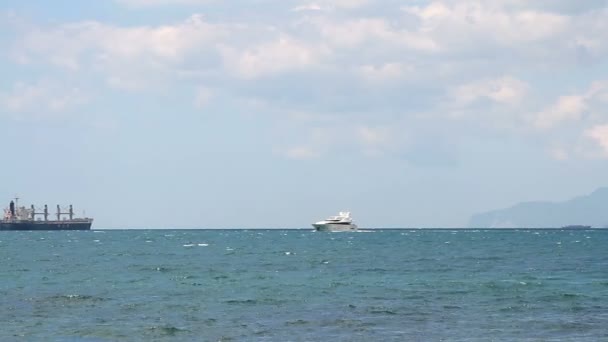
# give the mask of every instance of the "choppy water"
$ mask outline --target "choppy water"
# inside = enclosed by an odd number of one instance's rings
[[[608,231],[489,231],[485,230],[379,231],[368,233],[316,233],[309,231],[236,230],[232,231],[127,230],[123,231],[59,232],[0,232],[0,341],[238,341],[245,340],[278,341],[608,341]]]

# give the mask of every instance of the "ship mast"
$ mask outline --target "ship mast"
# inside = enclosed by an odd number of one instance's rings
[[[44,217],[44,221],[48,221],[49,212],[48,211],[48,207],[45,203],[44,208],[45,209],[41,212],[36,212],[35,206],[33,204],[31,207],[32,215],[32,219],[35,219],[36,215],[43,215]]]
[[[70,204],[67,212],[62,212],[61,209],[60,205],[57,205],[57,214],[56,212],[57,217],[57,221],[61,221],[61,216],[64,215],[68,215],[70,221],[72,221],[74,216],[73,206]]]

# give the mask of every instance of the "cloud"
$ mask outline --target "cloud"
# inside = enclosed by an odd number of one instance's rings
[[[330,11],[338,9],[356,9],[367,5],[372,1],[368,0],[320,0],[313,3],[308,3],[299,5],[293,8],[292,11]]]
[[[46,80],[41,80],[34,83],[24,83],[20,82],[16,83],[10,91],[0,92],[0,106],[6,111],[13,114],[12,116],[19,119],[28,118],[36,119],[47,118],[55,116],[60,116],[88,102],[89,98],[82,89],[76,86],[69,86]]]
[[[405,128],[400,125],[389,126],[363,119],[356,119],[348,121],[336,117],[330,120],[324,115],[304,113],[294,113],[296,114],[284,117],[285,122],[280,126],[283,138],[276,141],[274,150],[277,154],[289,159],[316,159],[337,154],[344,155],[360,155],[368,157],[380,158],[398,154],[401,149],[407,148],[408,138]],[[289,135],[293,134],[295,127],[299,142],[292,144],[283,142],[289,140]],[[282,145],[277,141],[282,141]],[[280,145],[289,146],[287,148]]]
[[[392,151],[399,148],[399,143],[396,138],[396,135],[391,127],[383,126],[379,126],[359,125],[354,131],[354,135],[359,141],[362,147],[362,153],[367,156],[376,157],[384,156],[388,152]]]
[[[213,3],[216,0],[113,0],[121,5],[125,5],[131,7],[136,7],[140,8],[145,7],[153,7],[175,5],[197,5]]]
[[[584,112],[588,108],[586,98],[585,96],[571,95],[569,96],[561,96],[554,105],[538,113],[535,124],[540,128],[550,128],[563,121],[574,120],[579,120],[582,116]]]
[[[48,29],[37,28],[28,31],[16,46],[13,54],[22,64],[31,64],[37,61],[44,61],[56,66],[76,72],[86,67],[105,73],[108,84],[123,89],[140,89],[151,83],[150,79],[162,74],[173,75],[180,73],[183,67],[201,71],[227,72],[241,78],[250,79],[303,68],[317,64],[329,51],[325,46],[305,41],[284,33],[277,34],[276,29],[243,25],[213,24],[205,21],[201,15],[195,14],[182,22],[171,25],[124,27],[113,26],[93,21],[68,24]]]
[[[504,134],[525,127],[523,123],[525,115],[529,111],[528,107],[531,100],[533,85],[509,75],[499,77],[478,79],[450,86],[445,92],[444,98],[438,102],[439,109],[435,111],[435,118],[449,118],[456,125],[473,125],[498,134]]]
[[[413,72],[414,70],[413,66],[402,63],[386,63],[379,65],[367,65],[359,66],[357,71],[360,75],[362,77],[369,82],[380,83],[395,81],[402,79],[409,73]]]
[[[403,11],[418,18],[420,29],[444,44],[454,47],[460,44],[469,47],[471,43],[490,42],[497,45],[511,45],[518,43],[539,41],[557,35],[567,29],[570,17],[548,12],[525,9],[509,9],[505,6],[491,2],[465,1],[452,2],[444,1],[437,1],[424,6],[409,6],[403,7]]]
[[[173,25],[126,27],[113,26],[93,21],[74,23],[46,29],[36,27],[25,33],[23,38],[16,45],[14,53],[20,62],[27,64],[42,61],[75,72],[87,68],[105,73],[109,84],[123,88],[138,88],[138,84],[146,84],[148,79],[141,80],[140,76],[162,73],[181,65],[191,58],[213,49],[214,42],[227,32],[225,27],[208,23],[199,15],[193,15],[184,21]]]
[[[598,125],[593,127],[589,129],[584,132],[584,136],[591,139],[595,141],[595,142],[603,151],[603,157],[608,158],[608,123],[603,125]]]
[[[297,6],[292,9],[292,11],[296,12],[309,11],[321,11],[325,10],[325,9],[316,3],[312,3],[310,4],[306,4]]]
[[[218,7],[222,5],[222,1],[212,0],[113,0],[118,4],[130,7],[139,8],[169,6],[189,6],[213,4]],[[356,9],[367,5],[372,2],[369,0],[319,0],[312,3],[301,3],[295,6],[294,10],[298,11],[299,10],[315,10],[323,8],[328,10],[341,9]],[[259,5],[260,1],[248,0],[239,2],[243,5]],[[292,0],[286,0],[286,2],[295,2]]]
[[[515,105],[520,103],[528,91],[529,85],[519,79],[509,76],[493,79],[484,79],[465,84],[460,85],[450,90],[450,96],[457,105],[461,106],[465,106],[481,99],[488,99],[497,103],[509,105]]]
[[[104,86],[132,91],[142,91],[157,87],[185,89],[195,107],[203,108],[215,97],[232,97],[241,104],[245,99],[265,104],[264,112],[305,112],[320,116],[348,119],[353,141],[345,142],[328,133],[337,128],[335,120],[310,120],[293,127],[279,150],[291,157],[317,157],[346,150],[387,153],[403,147],[400,137],[401,128],[423,126],[432,133],[446,128],[455,141],[475,129],[501,126],[504,120],[510,129],[497,130],[487,134],[509,134],[530,128],[570,130],[579,138],[584,129],[601,123],[601,101],[608,97],[605,86],[600,82],[579,93],[574,92],[564,83],[547,84],[550,77],[573,73],[582,81],[587,77],[580,66],[596,71],[608,55],[608,7],[594,1],[576,5],[563,0],[531,2],[516,0],[479,1],[469,0],[425,1],[402,7],[397,2],[361,1],[287,1],[271,11],[260,14],[246,11],[231,12],[235,5],[215,1],[219,9],[209,20],[198,13],[182,20],[158,24],[120,25],[97,21],[83,21],[17,29],[11,56],[24,67],[43,64],[49,65],[73,77],[102,82]],[[140,7],[205,4],[211,1],[115,0],[125,5]],[[569,146],[562,141],[539,137],[548,146]],[[243,6],[263,6],[266,2],[244,1]],[[466,117],[472,120],[445,120],[446,115]],[[566,128],[565,122],[579,122],[580,126]],[[389,136],[384,144],[373,138]]]
[[[548,129],[566,121],[580,121],[590,110],[594,101],[598,99],[602,99],[606,94],[608,89],[608,83],[604,82],[593,82],[587,91],[581,94],[560,96],[554,104],[536,114],[534,123],[537,128],[544,129]]]
[[[353,48],[367,44],[373,44],[374,47],[383,47],[380,51],[389,48],[405,48],[427,52],[437,51],[439,47],[433,39],[424,34],[406,29],[397,25],[392,25],[386,18],[361,18],[341,20],[339,21],[328,18],[310,18],[306,22],[318,31],[322,40],[328,44],[337,48]]]
[[[363,7],[371,2],[371,0],[322,0],[320,1],[323,5],[324,4],[338,8],[343,8],[350,9]]]
[[[222,54],[227,68],[240,77],[248,79],[256,78],[265,75],[300,69],[317,64],[325,56],[330,52],[322,46],[315,46],[292,38],[288,36],[282,36],[272,42],[260,44],[249,48],[245,50],[227,47],[223,48]]]
[[[597,58],[601,53],[593,50],[605,45],[603,36],[584,34],[591,25],[598,27],[608,15],[595,14],[590,23],[578,22],[579,18],[517,7],[507,7],[506,2],[499,6],[470,1],[456,2],[443,1],[421,6],[405,6],[402,13],[391,16],[372,16],[358,12],[346,15],[332,13],[310,16],[304,13],[288,21],[266,22],[239,18],[244,21],[235,25],[223,22],[211,23],[196,13],[182,22],[153,26],[119,26],[90,21],[31,29],[16,43],[13,55],[24,64],[45,60],[54,65],[75,71],[90,66],[108,74],[107,83],[125,89],[137,89],[139,84],[149,84],[148,80],[137,80],[144,75],[160,74],[171,75],[186,69],[228,74],[244,79],[252,79],[299,70],[342,70],[347,73],[356,73],[370,81],[388,80],[406,72],[426,73],[430,83],[441,69],[451,73],[469,72],[480,59],[487,59],[486,63],[504,67],[489,59],[493,46],[507,47],[515,60],[531,53],[546,61],[547,55],[565,55],[559,51],[565,49],[580,57],[582,49]],[[379,6],[376,2],[360,1],[327,1],[300,5],[314,10],[328,6],[351,8]],[[150,5],[171,2],[158,0],[129,2]],[[462,53],[479,56],[467,62],[458,57]],[[493,95],[516,99],[519,93],[506,93]],[[429,70],[414,70],[432,65]]]
[[[311,147],[307,146],[299,146],[295,147],[288,148],[281,153],[289,159],[301,160],[314,159],[320,157],[320,152],[316,151]]]

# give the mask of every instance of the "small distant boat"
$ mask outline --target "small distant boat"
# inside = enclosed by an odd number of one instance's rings
[[[567,225],[560,228],[565,229],[589,229],[592,227],[588,225]]]
[[[334,232],[353,231],[357,231],[357,226],[358,225],[354,224],[349,212],[339,212],[339,214],[335,216],[332,216],[326,219],[312,224],[312,225],[316,231],[327,231]]]

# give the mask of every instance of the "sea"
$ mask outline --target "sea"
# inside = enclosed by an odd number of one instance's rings
[[[608,230],[407,230],[377,230],[335,233],[300,230],[117,230],[26,232],[0,231],[0,341],[594,341],[608,341]]]

